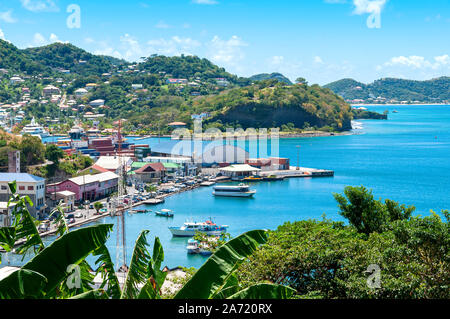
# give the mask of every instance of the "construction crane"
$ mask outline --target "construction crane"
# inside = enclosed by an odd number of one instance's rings
[[[125,183],[126,170],[122,155],[122,147],[121,120],[119,120],[118,131],[117,135],[118,139],[118,147],[116,153],[119,162],[118,173],[119,177],[118,182],[118,189],[117,196],[113,203],[113,210],[114,214],[117,218],[116,239],[116,264],[119,268],[118,271],[124,273],[128,272],[126,249],[126,232],[125,221],[126,209],[124,202],[124,195],[126,194]]]

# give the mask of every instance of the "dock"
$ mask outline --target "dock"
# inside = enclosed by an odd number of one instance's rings
[[[147,200],[139,202],[133,205],[133,207],[138,206],[145,204],[150,205],[155,205],[160,204],[165,202],[164,198],[152,198]]]
[[[213,181],[204,181],[206,182],[202,182],[200,185],[200,186],[204,186],[205,187],[211,186],[217,183]]]
[[[334,171],[321,169],[309,168],[299,167],[299,168],[291,166],[289,170],[264,171],[260,172],[260,176],[271,176],[271,175],[279,177],[288,178],[297,178],[318,177],[334,177]]]

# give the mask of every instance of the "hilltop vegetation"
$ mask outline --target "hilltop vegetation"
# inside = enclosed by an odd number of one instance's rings
[[[216,122],[237,127],[247,128],[252,127],[256,128],[261,127],[279,127],[292,123],[294,127],[307,129],[315,127],[316,129],[326,127],[330,130],[341,131],[350,129],[352,116],[351,109],[341,98],[330,91],[317,85],[310,86],[303,84],[290,86],[274,80],[259,82],[254,85],[238,89],[234,89],[222,94],[197,100],[193,104],[194,108],[204,111],[208,110],[216,112],[208,122]]]
[[[381,79],[369,84],[365,84],[351,79],[343,79],[326,85],[323,87],[328,88],[348,101],[357,100],[362,100],[366,103],[373,102],[384,103],[403,102],[401,101],[428,103],[450,101],[450,77],[442,77],[426,81],[418,81],[390,78]]]
[[[251,76],[250,79],[250,80],[255,81],[272,80],[274,79],[280,81],[278,82],[283,82],[289,85],[291,85],[293,84],[288,78],[283,75],[279,73],[272,73],[270,74],[266,73],[262,73],[264,74],[259,74]]]

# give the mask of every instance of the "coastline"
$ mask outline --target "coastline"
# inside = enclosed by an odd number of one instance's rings
[[[369,104],[350,104],[350,106],[390,106],[450,106],[448,103],[432,103],[416,104],[418,103],[410,104],[373,104],[367,103]]]

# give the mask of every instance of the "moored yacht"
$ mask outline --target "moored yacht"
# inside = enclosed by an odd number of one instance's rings
[[[46,137],[50,136],[49,135],[48,133],[43,127],[36,123],[35,118],[33,118],[30,124],[28,124],[22,129],[21,134],[23,135],[28,134],[34,136],[40,136],[41,138]]]
[[[240,184],[237,186],[215,186],[214,188],[213,195],[217,196],[234,197],[249,197],[253,196],[256,192],[256,190],[251,190],[249,186],[244,184]]]

